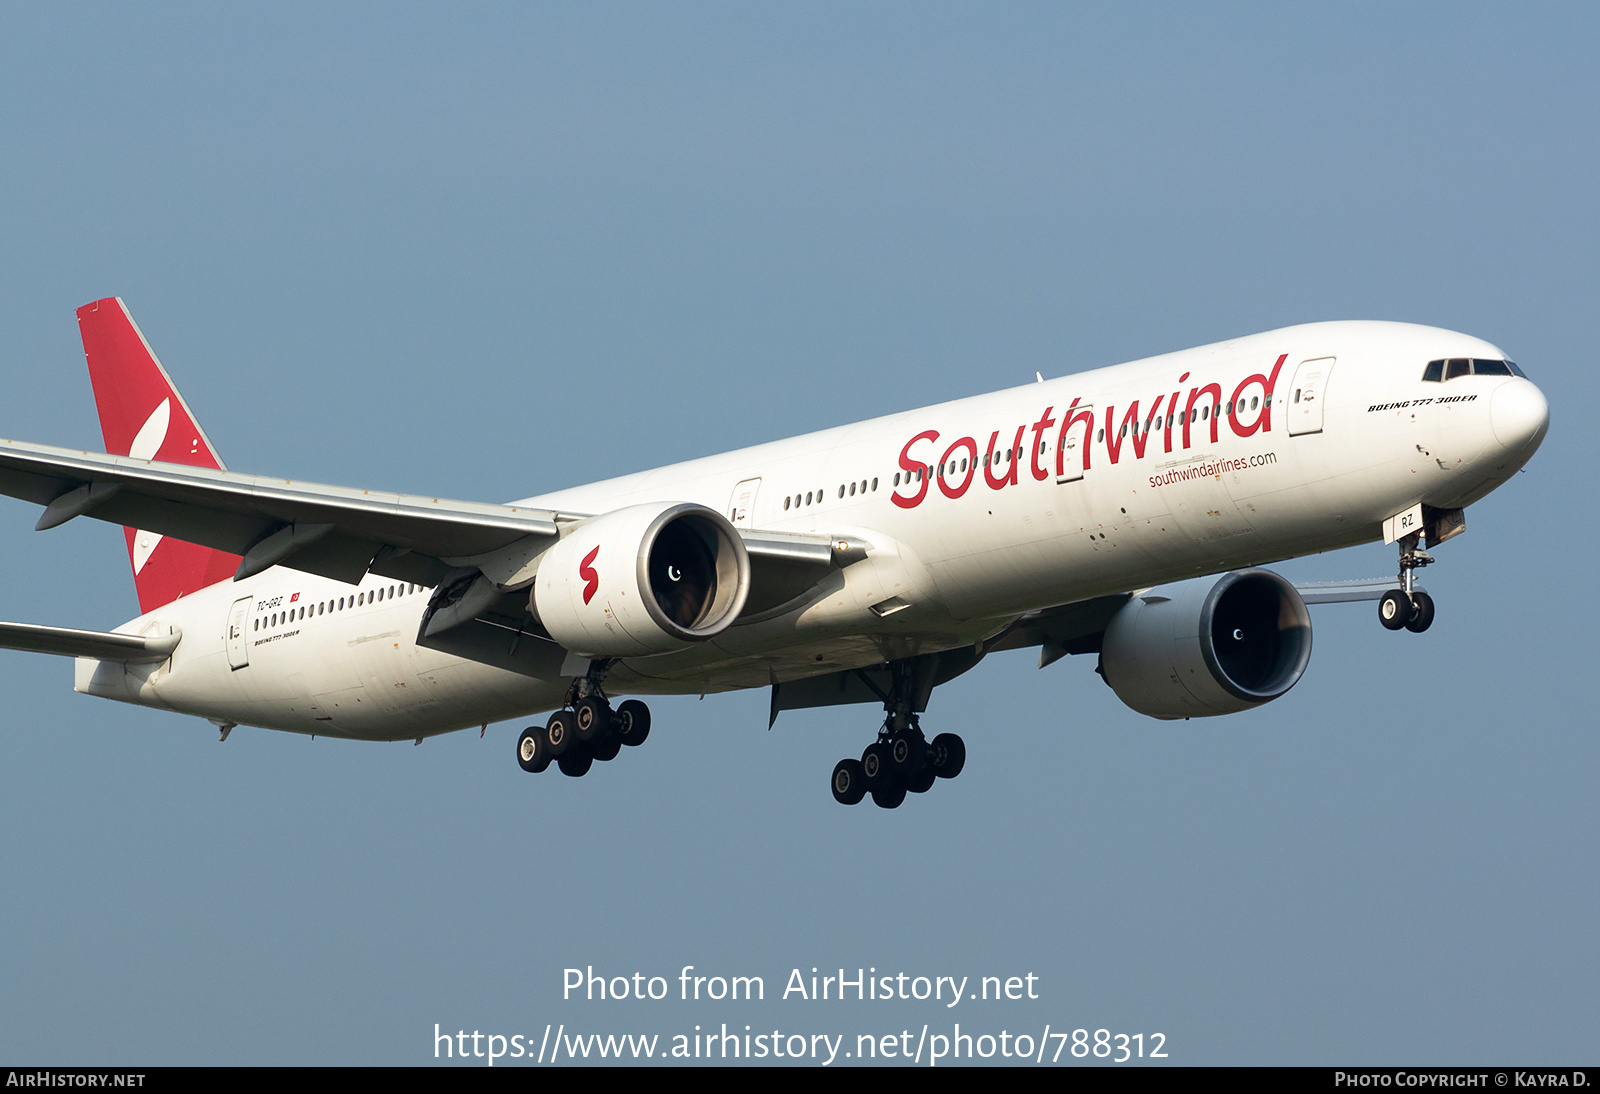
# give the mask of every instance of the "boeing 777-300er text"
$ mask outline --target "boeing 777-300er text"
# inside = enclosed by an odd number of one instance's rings
[[[933,689],[997,651],[1038,647],[1041,667],[1069,654],[1095,654],[1102,678],[1133,711],[1166,720],[1244,711],[1283,696],[1305,672],[1311,651],[1310,603],[1374,599],[1384,628],[1422,632],[1434,621],[1434,602],[1414,580],[1430,549],[1465,530],[1464,509],[1512,477],[1547,432],[1548,402],[1503,351],[1475,337],[1391,321],[1300,325],[897,414],[500,505],[296,482],[229,472],[119,298],[106,298],[77,311],[108,455],[0,440],[0,492],[43,506],[41,531],[84,515],[124,526],[142,615],[110,632],[0,623],[0,645],[76,657],[76,691],[210,719],[225,738],[237,724],[369,740],[415,739],[559,708],[517,740],[521,767],[579,776],[649,734],[649,708],[610,696],[771,688],[771,710],[879,702],[887,713],[877,738],[831,773],[835,799],[891,807],[962,770],[966,746],[951,732],[925,739],[919,723]],[[1397,578],[1296,586],[1260,564],[1381,539],[1399,545]]]

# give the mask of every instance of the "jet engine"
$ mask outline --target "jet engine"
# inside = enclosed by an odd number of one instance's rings
[[[678,650],[721,634],[742,611],[750,589],[750,564],[742,539],[727,519],[712,509],[689,503],[653,503],[624,508],[589,519],[565,534],[541,559],[528,606],[554,639],[573,653],[592,658],[636,656]]]
[[[1287,580],[1266,569],[1249,569],[1159,587],[1133,597],[1112,618],[1104,634],[1100,664],[1101,673],[1125,705],[1150,717],[1170,719],[1227,714],[1252,708],[1282,696],[1302,677],[1311,654],[1311,621],[1303,599]]]

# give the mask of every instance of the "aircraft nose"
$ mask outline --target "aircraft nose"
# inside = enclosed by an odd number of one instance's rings
[[[1498,441],[1509,451],[1518,452],[1535,449],[1545,436],[1548,426],[1549,410],[1547,400],[1536,385],[1526,379],[1517,379],[1497,387],[1491,396],[1490,419],[1493,431]]]

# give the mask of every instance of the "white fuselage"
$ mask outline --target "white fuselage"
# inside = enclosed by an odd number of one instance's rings
[[[1443,330],[1394,323],[1339,322],[1289,328],[911,411],[526,499],[526,504],[565,512],[600,513],[642,502],[689,501],[720,510],[741,527],[850,536],[870,544],[867,559],[829,573],[807,596],[743,618],[712,640],[678,652],[624,660],[607,677],[612,692],[695,693],[761,686],[979,642],[1030,610],[1379,539],[1383,520],[1419,503],[1461,509],[1506,481],[1533,453],[1544,427],[1544,402],[1528,379],[1470,375],[1440,383],[1421,379],[1430,359],[1505,357],[1486,341]],[[569,681],[557,673],[543,681],[417,646],[415,639],[430,591],[369,575],[358,588],[282,567],[181,598],[120,628],[126,634],[184,633],[172,659],[153,667],[78,661],[78,690],[235,723],[370,739],[416,738],[559,706]],[[235,611],[246,649],[226,634]]]

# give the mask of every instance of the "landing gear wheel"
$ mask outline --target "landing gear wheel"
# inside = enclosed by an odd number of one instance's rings
[[[1385,628],[1394,631],[1405,628],[1415,614],[1415,609],[1411,601],[1402,590],[1394,589],[1385,592],[1379,602],[1378,611],[1380,622]]]
[[[549,753],[552,758],[560,759],[575,743],[573,720],[572,713],[565,711],[555,711],[548,720],[545,735]]]
[[[860,803],[867,793],[861,761],[844,759],[837,764],[831,777],[831,790],[836,801],[844,805],[854,805]]]
[[[613,728],[615,736],[625,745],[636,746],[643,743],[649,734],[651,722],[650,710],[644,702],[630,699],[620,703],[613,716]]]
[[[520,736],[517,748],[519,765],[525,772],[538,774],[548,768],[552,758],[544,734],[544,730],[536,726],[525,729]]]
[[[904,779],[909,780],[919,772],[927,753],[927,746],[920,732],[913,729],[896,734],[889,743],[889,753],[890,765],[896,774]]]
[[[614,733],[590,747],[595,760],[601,762],[608,762],[616,757],[621,750],[622,742]]]
[[[1413,615],[1404,625],[1407,630],[1416,633],[1421,633],[1427,630],[1434,620],[1435,612],[1435,606],[1432,597],[1427,593],[1419,590],[1412,594]]]
[[[585,749],[575,747],[557,758],[556,762],[563,775],[571,777],[580,777],[586,774],[592,765],[594,755]]]
[[[605,735],[611,720],[609,707],[604,700],[594,694],[576,700],[573,711],[573,723],[574,735],[577,740],[585,743],[597,740]]]
[[[941,733],[935,737],[931,744],[932,760],[932,768],[938,778],[952,779],[959,775],[964,767],[966,755],[964,741],[959,735],[952,733]]]
[[[925,762],[923,768],[916,774],[906,781],[906,789],[912,793],[924,793],[931,788],[936,780],[937,776],[931,762]]]
[[[896,786],[891,788],[875,789],[871,791],[874,803],[881,808],[892,809],[899,807],[904,800],[907,792],[905,786]]]
[[[864,785],[873,791],[875,802],[877,790],[887,786],[891,781],[887,746],[881,743],[875,743],[865,748],[860,761],[863,771]]]

